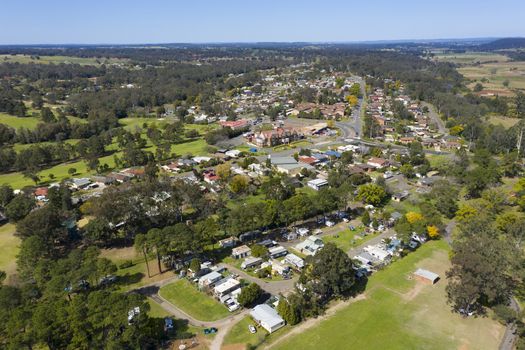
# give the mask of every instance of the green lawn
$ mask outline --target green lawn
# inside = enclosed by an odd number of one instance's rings
[[[504,330],[502,326],[489,318],[463,318],[456,314],[451,313],[446,301],[444,272],[449,268],[448,248],[445,242],[439,241],[427,243],[417,251],[394,263],[386,269],[378,272],[371,276],[366,289],[366,298],[351,304],[331,317],[301,333],[288,337],[276,345],[273,349],[436,349],[497,349]],[[436,285],[432,286],[420,283],[410,278],[412,272],[418,267],[427,268],[439,274],[442,278]]]
[[[119,63],[123,63],[127,61],[127,59],[113,58],[80,57],[64,56],[56,55],[58,56],[37,56],[39,57],[27,55],[22,54],[10,55],[5,54],[0,56],[0,63],[8,62],[11,63],[17,63],[26,64],[30,63],[45,64],[59,64],[63,63],[68,64],[93,65],[108,64]]]
[[[162,318],[167,317],[172,315],[164,309],[156,302],[152,299],[148,297],[147,299],[150,306],[150,310],[148,313],[150,317],[158,318]]]
[[[0,226],[0,270],[5,271],[9,275],[15,273],[16,269],[16,255],[18,254],[19,250],[20,239],[14,235],[15,231],[15,225],[8,223]]]
[[[375,236],[370,234],[363,238],[359,234],[365,230],[362,228],[356,228],[356,230],[352,231],[350,229],[346,229],[335,234],[323,236],[322,239],[325,243],[330,242],[334,243],[341,249],[345,252],[353,248],[362,244]]]
[[[250,333],[248,327],[250,324],[256,326],[251,317],[247,316],[234,325],[224,339],[223,345],[238,344],[245,344],[256,345],[261,344],[264,342],[269,343],[274,340],[284,335],[293,328],[289,326],[286,326],[271,334],[269,334],[262,328],[258,326],[257,331],[255,334]]]
[[[16,128],[24,127],[25,128],[32,129],[36,127],[36,126],[40,121],[40,119],[35,117],[19,117],[0,112],[0,123],[5,124],[11,127]]]
[[[192,285],[188,280],[180,280],[164,286],[160,290],[160,295],[185,312],[195,318],[202,321],[212,321],[224,318],[231,315],[225,306],[203,292],[199,291],[196,286]]]

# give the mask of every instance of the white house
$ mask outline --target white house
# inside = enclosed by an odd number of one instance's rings
[[[244,245],[237,247],[232,249],[232,257],[236,259],[244,258],[250,255],[251,254],[251,250],[248,246]]]
[[[225,151],[225,155],[231,158],[235,158],[240,157],[238,156],[242,153],[241,152],[240,150],[230,150],[226,152]]]
[[[307,237],[305,241],[301,242],[295,246],[295,249],[304,254],[309,255],[315,255],[319,249],[320,250],[324,245],[322,239],[314,235]]]
[[[367,246],[363,249],[374,257],[380,260],[380,261],[384,261],[391,257],[391,254],[387,251],[377,246]]]
[[[266,304],[261,304],[253,308],[250,314],[254,321],[270,333],[271,333],[279,329],[285,325],[285,322],[275,309],[270,306]]]
[[[288,273],[290,271],[290,267],[278,261],[279,260],[272,259],[271,262],[272,269],[272,273],[275,273],[281,275]]]
[[[241,285],[239,281],[233,278],[228,278],[221,281],[219,281],[213,290],[214,294],[216,297],[220,298],[231,293],[237,289],[239,289]]]
[[[284,258],[284,262],[299,270],[303,268],[304,266],[304,260],[298,256],[292,253],[290,253]]]
[[[307,182],[307,186],[317,191],[326,186],[328,186],[328,181],[324,179],[314,179]]]
[[[211,286],[215,283],[221,280],[223,277],[221,274],[215,271],[213,271],[199,278],[198,283],[199,287],[204,287]]]
[[[268,249],[269,256],[274,259],[277,258],[284,256],[288,253],[287,249],[285,247],[278,245],[279,246],[272,247]]]
[[[380,169],[385,167],[389,164],[388,160],[382,158],[372,157],[367,161],[367,165],[368,165],[375,168]]]
[[[255,267],[261,264],[262,263],[262,259],[261,258],[253,257],[249,257],[245,259],[241,265],[242,270],[243,269],[247,269]]]

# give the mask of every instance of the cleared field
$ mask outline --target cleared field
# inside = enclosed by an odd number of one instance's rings
[[[454,63],[459,64],[471,64],[497,61],[498,62],[505,62],[509,60],[508,57],[500,54],[489,53],[483,52],[468,52],[466,53],[440,53],[435,55],[432,59],[439,61],[445,61]]]
[[[230,313],[224,305],[199,290],[187,280],[179,280],[177,281],[162,287],[160,290],[160,295],[185,312],[195,318],[202,321],[213,321],[224,318],[230,315]]]
[[[123,63],[127,61],[125,59],[109,58],[91,58],[64,56],[32,56],[20,54],[14,55],[0,55],[0,63],[17,63],[26,64],[30,63],[45,64],[59,64],[63,63],[68,64],[93,65]]]
[[[18,128],[22,127],[26,128],[31,129],[35,128],[36,126],[40,121],[41,120],[35,117],[19,117],[0,112],[0,123],[7,125],[13,128]]]
[[[451,313],[446,301],[444,272],[449,268],[448,247],[444,241],[430,242],[403,259],[394,263],[386,269],[378,272],[371,277],[367,286],[364,299],[351,304],[327,319],[320,322],[314,327],[304,330],[299,334],[290,335],[275,345],[274,349],[437,349],[497,349],[505,328],[489,318],[463,318],[456,314]],[[442,278],[435,286],[426,285],[411,278],[411,273],[419,267],[428,269],[439,274]]]
[[[510,128],[515,125],[519,122],[519,118],[513,118],[501,116],[491,116],[487,119],[489,123],[495,125],[501,125],[507,129]]]
[[[14,235],[15,231],[15,225],[8,223],[0,226],[0,270],[5,271],[8,276],[16,272],[16,255],[18,254],[19,250],[20,239]]]
[[[362,244],[368,240],[374,237],[373,235],[369,235],[364,237],[364,238],[360,236],[360,233],[363,232],[363,228],[358,228],[352,232],[350,229],[346,229],[335,234],[323,236],[322,238],[325,243],[331,242],[338,246],[338,247],[344,251],[347,251],[357,246]]]
[[[267,343],[284,335],[293,328],[289,326],[286,326],[271,334],[269,334],[262,328],[257,328],[257,332],[253,334],[249,332],[248,325],[256,325],[251,318],[252,317],[247,316],[233,326],[224,339],[223,345],[231,345],[235,344],[240,349],[247,348],[242,346],[248,344],[255,346],[264,342]]]

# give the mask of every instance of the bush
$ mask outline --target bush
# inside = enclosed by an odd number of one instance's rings
[[[134,264],[132,260],[126,260],[119,265],[119,269],[125,269],[133,266]]]
[[[508,324],[512,323],[516,321],[518,316],[516,312],[514,310],[507,306],[502,304],[499,304],[495,306],[494,305],[493,309],[495,316],[496,319],[500,322],[504,324]]]

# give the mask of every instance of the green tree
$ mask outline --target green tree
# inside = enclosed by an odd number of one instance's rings
[[[146,235],[142,234],[138,234],[135,236],[134,243],[135,249],[143,254],[144,260],[146,264],[148,278],[150,278],[151,277],[149,265],[148,260],[148,254],[149,246],[148,241]]]
[[[357,199],[361,200],[365,203],[377,206],[381,205],[387,198],[387,194],[383,187],[379,186],[375,184],[365,184],[360,186],[359,186],[358,190]]]
[[[35,206],[36,204],[34,199],[28,197],[22,194],[17,194],[5,207],[5,213],[8,219],[15,222],[19,221],[28,215]]]
[[[242,306],[246,306],[251,305],[262,295],[262,291],[261,287],[257,284],[256,283],[252,283],[242,288],[241,292],[238,297],[238,301]]]
[[[251,252],[252,256],[257,257],[266,257],[268,254],[268,248],[267,248],[264,246],[258,244],[254,244],[251,248]]]

